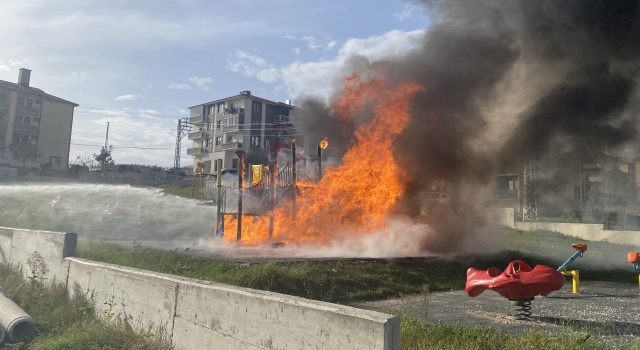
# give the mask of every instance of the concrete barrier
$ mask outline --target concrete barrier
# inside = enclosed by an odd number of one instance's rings
[[[524,231],[537,230],[547,230],[559,232],[568,236],[578,237],[586,240],[595,241],[599,241],[606,240],[612,243],[636,245],[640,246],[640,231],[629,231],[603,230],[603,224],[562,223],[542,222],[518,222],[514,224],[516,228]]]
[[[50,270],[50,278],[65,282],[70,296],[92,295],[97,309],[121,316],[132,325],[162,327],[168,339],[179,349],[309,349],[400,350],[400,321],[396,316],[334,304],[310,300],[281,294],[190,279],[132,268],[75,258],[77,234],[0,228],[0,257],[3,263],[21,264],[29,275],[26,259],[36,251],[42,255]]]
[[[151,325],[158,326],[171,330],[175,313],[175,304],[178,281],[167,276],[147,271],[109,264],[95,262],[77,258],[68,258],[69,266],[69,273],[67,285],[69,295],[78,296],[93,293],[96,307],[102,311],[109,310],[115,315],[119,315],[132,324]]]
[[[174,344],[189,349],[347,349],[359,350],[372,349],[388,350],[399,349],[400,343],[400,328],[399,319],[395,316],[328,303],[321,302],[274,293],[199,281],[183,280],[178,287],[177,307],[173,333]],[[202,335],[196,338],[194,334]]]
[[[13,265],[22,266],[25,276],[31,276],[32,274],[27,263],[27,259],[35,252],[38,252],[43,258],[49,270],[48,279],[52,281],[63,282],[67,281],[69,261],[65,260],[66,257],[75,256],[77,239],[76,233],[65,233],[19,229],[1,228],[0,243],[0,248],[5,249],[10,235],[11,245],[9,253],[9,263]]]

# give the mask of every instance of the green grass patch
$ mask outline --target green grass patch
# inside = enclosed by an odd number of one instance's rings
[[[421,350],[426,349],[449,350],[459,349],[472,350],[493,350],[551,349],[580,350],[601,349],[600,340],[596,337],[592,337],[589,333],[573,332],[567,332],[557,335],[546,332],[526,332],[513,336],[508,334],[503,330],[499,330],[477,326],[448,326],[440,324],[428,324],[413,316],[406,315],[401,317],[401,350]]]
[[[137,331],[113,316],[110,320],[103,320],[96,313],[90,298],[81,297],[69,299],[66,288],[63,284],[54,283],[47,285],[35,280],[24,280],[21,272],[6,265],[0,265],[0,284],[5,290],[5,295],[13,300],[35,320],[37,325],[35,329],[24,335],[25,344],[19,349],[46,350],[128,349],[147,350],[168,350],[173,348],[162,342],[162,333],[146,330]]]
[[[91,241],[83,241],[78,244],[78,256],[82,258],[163,273],[298,296],[318,300],[334,302],[343,302],[380,299],[420,293],[426,288],[432,291],[441,291],[464,288],[467,268],[473,266],[483,269],[493,266],[504,268],[510,261],[518,259],[553,265],[553,262],[531,258],[519,252],[506,251],[495,255],[471,257],[464,259],[451,260],[433,259],[367,260],[358,259],[331,261],[279,262],[272,261],[254,264],[243,264],[216,259],[196,256],[175,250],[167,251],[134,245],[129,247],[111,243]],[[633,272],[621,271],[616,272],[587,270],[581,272],[581,276],[595,280],[634,281]]]
[[[191,199],[191,198],[196,199],[201,199],[201,189],[199,185],[196,185],[193,191],[193,198],[192,195],[192,187],[183,187],[171,184],[163,184],[156,187],[162,188],[164,193],[170,195]]]

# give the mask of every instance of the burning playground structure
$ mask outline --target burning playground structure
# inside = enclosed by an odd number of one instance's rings
[[[339,117],[347,120],[364,109],[367,104],[375,102],[375,115],[371,122],[362,124],[355,132],[353,142],[342,158],[342,163],[334,167],[322,167],[322,153],[330,144],[326,137],[317,145],[318,161],[310,175],[306,170],[306,160],[300,162],[295,140],[288,144],[273,141],[269,143],[270,161],[266,175],[254,176],[254,170],[251,166],[252,179],[257,177],[262,180],[257,183],[245,184],[244,152],[237,152],[238,162],[243,167],[238,170],[238,209],[234,212],[223,204],[224,198],[218,197],[217,234],[227,241],[238,242],[244,245],[255,245],[263,243],[288,244],[325,244],[341,239],[342,235],[364,235],[376,231],[385,231],[386,221],[404,192],[407,176],[395,160],[392,143],[404,128],[408,120],[407,112],[412,98],[422,88],[411,82],[388,88],[386,80],[378,77],[363,80],[357,74],[346,79],[345,91],[341,99],[334,102],[333,107]],[[243,196],[262,194],[261,200],[266,211],[260,213],[245,212],[243,208]],[[278,154],[281,149],[291,149],[292,160],[281,169],[278,164]]]

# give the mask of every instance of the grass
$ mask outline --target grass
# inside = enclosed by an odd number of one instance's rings
[[[191,199],[192,197],[192,187],[183,187],[171,184],[163,184],[156,187],[162,188],[164,193],[170,195]],[[201,188],[197,184],[194,190],[194,194],[193,199],[200,199],[201,195]]]
[[[65,285],[55,283],[46,285],[34,279],[25,281],[20,271],[5,265],[0,265],[0,284],[5,290],[5,295],[13,300],[30,315],[35,319],[37,325],[36,329],[23,334],[25,342],[21,348],[17,345],[13,349],[50,350],[124,349],[148,350],[168,350],[173,348],[162,342],[162,335],[149,330],[137,332],[133,328],[114,317],[106,320],[99,318],[95,312],[91,300],[84,297],[69,299]],[[10,349],[10,345],[6,344],[3,349]]]
[[[464,288],[467,268],[471,266],[483,269],[493,266],[504,268],[510,261],[518,259],[529,262],[532,266],[539,263],[551,266],[559,266],[564,260],[535,255],[541,252],[570,256],[573,252],[570,243],[576,241],[558,234],[545,232],[524,233],[511,229],[507,234],[510,246],[521,246],[525,252],[505,251],[494,255],[469,257],[447,260],[434,258],[389,260],[359,259],[331,261],[277,262],[272,261],[249,265],[196,256],[179,251],[167,251],[134,245],[129,247],[106,242],[84,241],[78,244],[78,256],[87,259],[186,277],[275,292],[318,300],[334,302],[346,302],[379,299],[421,293],[425,286],[432,291],[441,291]],[[581,269],[581,279],[624,282],[636,282],[637,276],[631,268],[610,270]],[[616,244],[594,242],[596,249],[602,249],[606,252],[622,249]],[[550,243],[558,252],[545,246],[543,239],[549,238]]]
[[[508,334],[503,330],[499,330],[477,326],[448,326],[440,324],[428,324],[413,316],[407,315],[401,317],[401,349],[406,350],[418,350],[427,349],[450,350],[459,349],[472,350],[476,349],[489,350],[553,349],[578,350],[601,349],[600,340],[587,333],[575,332],[568,332],[558,335],[551,334],[547,332],[526,332],[513,336]]]

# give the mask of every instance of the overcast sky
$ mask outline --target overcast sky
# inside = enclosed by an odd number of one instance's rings
[[[261,1],[177,0],[136,1],[130,0],[91,1],[69,0],[3,0],[0,15],[0,79],[16,82],[19,68],[32,69],[31,85],[54,95],[77,103],[72,135],[71,160],[81,153],[96,153],[104,142],[106,122],[111,122],[109,139],[114,148],[113,156],[117,163],[134,163],[165,166],[173,165],[177,119],[187,115],[187,107],[237,94],[243,90],[251,90],[254,95],[277,101],[294,100],[305,94],[327,95],[345,59],[354,54],[364,55],[372,59],[405,52],[415,46],[429,22],[422,9],[404,1],[330,0],[326,1],[278,0]],[[183,150],[182,165],[192,164],[193,160]],[[183,149],[190,147],[191,142],[185,139]]]

